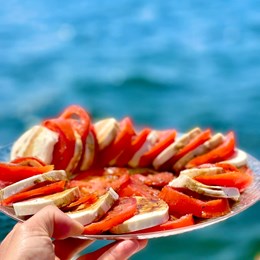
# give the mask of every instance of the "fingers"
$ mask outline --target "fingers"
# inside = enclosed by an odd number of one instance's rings
[[[94,252],[84,255],[77,259],[80,260],[92,260],[96,259],[105,260],[127,259],[144,248],[145,248],[147,244],[147,240],[121,240],[123,241],[118,241],[110,244]]]
[[[23,224],[32,232],[36,235],[46,235],[50,237],[53,237],[57,239],[62,239],[82,234],[84,227],[79,223],[73,220],[56,207],[54,206],[48,206],[41,210],[29,219]]]
[[[95,240],[90,240],[71,238],[66,238],[68,239],[60,240],[56,240],[52,243],[55,245],[55,255],[61,259],[63,260],[70,259],[79,253],[88,246],[92,244]]]

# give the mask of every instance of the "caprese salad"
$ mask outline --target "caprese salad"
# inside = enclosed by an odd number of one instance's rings
[[[241,194],[252,182],[253,176],[247,164],[247,154],[236,147],[235,136],[233,130],[226,134],[216,133],[209,129],[202,129],[198,127],[180,135],[175,129],[159,130],[144,128],[137,131],[131,119],[127,116],[120,121],[114,118],[107,118],[94,122],[88,112],[80,106],[74,105],[68,107],[57,117],[45,120],[29,129],[16,140],[11,148],[10,161],[0,163],[0,198],[2,206],[13,208],[16,216],[29,217],[47,205],[55,205],[71,217],[85,226],[84,234],[122,234],[136,232],[152,232],[177,228],[196,224],[202,219],[222,216],[230,212],[233,203],[239,200]]]

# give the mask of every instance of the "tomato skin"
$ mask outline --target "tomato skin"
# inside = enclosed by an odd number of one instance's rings
[[[133,156],[142,146],[146,140],[147,137],[151,131],[152,130],[148,128],[144,128],[141,132],[137,134],[132,137],[131,142],[118,157],[116,160],[115,164],[120,167],[122,167],[127,166],[129,161]]]
[[[59,135],[58,142],[55,144],[53,154],[52,164],[56,165],[55,166],[55,169],[66,169],[69,164],[70,160],[73,158],[75,146],[75,138],[73,130],[71,125],[69,121],[61,118],[56,118],[58,119],[52,119],[46,120],[42,122],[42,125],[53,131],[57,132]]]
[[[99,154],[99,162],[104,166],[111,166],[115,164],[116,162],[116,158],[130,145],[132,137],[136,134],[135,133],[131,119],[129,117],[125,117],[120,123],[120,128],[118,133],[116,137],[113,141],[109,146],[104,148]]]
[[[66,181],[64,179],[63,181],[55,182],[39,188],[28,190],[15,194],[3,200],[2,200],[1,204],[4,206],[9,206],[16,202],[32,198],[44,195],[54,194],[54,193],[63,191],[65,188]]]
[[[235,138],[234,131],[233,133],[232,131],[227,134],[225,139],[224,142],[217,147],[205,154],[196,157],[191,160],[190,160],[186,166],[186,168],[190,168],[198,166],[202,164],[209,163],[214,163],[222,161],[226,159],[234,153],[235,147]]]
[[[134,216],[137,210],[137,202],[135,198],[119,198],[119,199],[112,208],[105,215],[101,220],[97,221],[85,226],[83,233],[84,234],[100,234],[106,231],[107,231],[113,227],[122,223],[128,219]]]
[[[176,131],[174,130],[166,130],[164,131],[158,131],[159,133],[159,141],[148,151],[141,156],[138,166],[141,167],[147,167],[151,166],[153,161],[156,157],[158,155],[166,148],[172,143],[174,142],[176,135]]]
[[[11,184],[24,179],[53,170],[53,165],[42,166],[38,167],[24,166],[16,164],[6,163],[0,163],[0,179],[2,183],[6,183]]]
[[[169,206],[169,210],[170,214],[181,216],[188,214],[192,214],[197,217],[205,218],[209,218],[218,217],[227,214],[230,210],[229,204],[227,199],[216,199],[208,201],[201,201],[203,200],[193,198],[181,192],[180,192],[169,186],[165,186],[159,194],[159,198],[163,199]]]
[[[195,224],[194,219],[192,214],[187,214],[185,215],[184,215],[179,218],[173,220],[169,220],[165,223],[149,228],[138,231],[132,233],[137,233],[154,232],[170,230],[185,227],[190,226]]]

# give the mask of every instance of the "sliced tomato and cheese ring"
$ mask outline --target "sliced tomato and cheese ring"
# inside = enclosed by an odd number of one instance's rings
[[[99,197],[97,201],[88,207],[84,209],[75,211],[67,212],[66,213],[69,217],[79,222],[83,225],[86,225],[96,220],[97,220],[107,212],[118,199],[119,197],[117,193],[111,188],[105,193],[105,194]]]
[[[116,160],[124,150],[128,148],[128,147],[131,143],[132,138],[135,134],[132,121],[129,117],[124,117],[119,123],[119,127],[118,132],[113,141],[99,153],[99,163],[102,165],[107,166],[111,166],[115,165],[116,161]]]
[[[98,151],[98,144],[96,139],[96,135],[93,127],[92,126],[85,141],[84,150],[82,155],[82,159],[80,163],[80,171],[84,171],[90,168],[94,163],[95,162]]]
[[[110,144],[112,143],[116,136],[118,132],[120,127],[119,124],[115,118],[107,118],[97,122],[93,124],[98,142],[100,152],[102,150]]]
[[[21,180],[10,185],[0,190],[0,199],[2,200],[7,198],[15,194],[34,186],[35,185],[40,183],[49,182],[53,182],[63,180],[67,180],[67,175],[65,171],[63,170],[55,170],[44,173],[35,175],[31,177]]]
[[[224,140],[224,136],[220,133],[216,133],[218,134],[213,135],[209,140],[202,144],[197,147],[185,155],[181,158],[173,165],[173,169],[175,172],[179,172],[181,170],[185,168],[186,164],[194,158],[195,158],[200,155],[202,155],[208,152],[222,144]]]
[[[26,216],[33,215],[43,208],[48,205],[54,205],[58,207],[59,208],[66,206],[80,197],[80,193],[78,187],[73,187],[75,188],[66,189],[63,191],[49,195],[44,196],[19,202],[13,203],[13,207],[16,215],[19,216]]]
[[[137,204],[137,213],[132,217],[128,219],[122,223],[111,228],[110,232],[114,234],[120,234],[132,232],[148,228],[159,225],[168,221],[169,219],[169,208],[167,203],[160,199],[150,199],[143,197],[136,196]]]
[[[128,164],[129,166],[134,168],[139,166],[139,163],[142,156],[143,155],[147,152],[157,143],[159,139],[159,135],[158,131],[152,130],[148,135],[145,141],[140,148],[133,156],[129,161]]]
[[[40,125],[36,125],[31,128],[19,137],[13,145],[11,150],[10,159],[13,160],[17,158],[22,157],[34,156],[47,164],[51,164],[53,157],[54,146],[58,141],[59,137],[58,133],[50,130],[46,127]]]
[[[189,133],[184,134],[180,137],[175,140],[175,142],[174,142],[166,148],[154,159],[153,163],[152,163],[154,168],[158,170],[159,169],[169,160],[175,155],[183,148],[194,138],[199,135],[202,131],[200,128],[196,127],[188,132]]]

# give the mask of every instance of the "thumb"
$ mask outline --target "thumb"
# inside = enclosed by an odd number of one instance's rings
[[[73,220],[55,206],[47,206],[41,210],[31,217],[31,218],[24,222],[24,225],[34,233],[34,235],[42,235],[52,237],[56,239],[64,239],[69,237],[78,235],[82,234],[84,227],[79,223]]]

